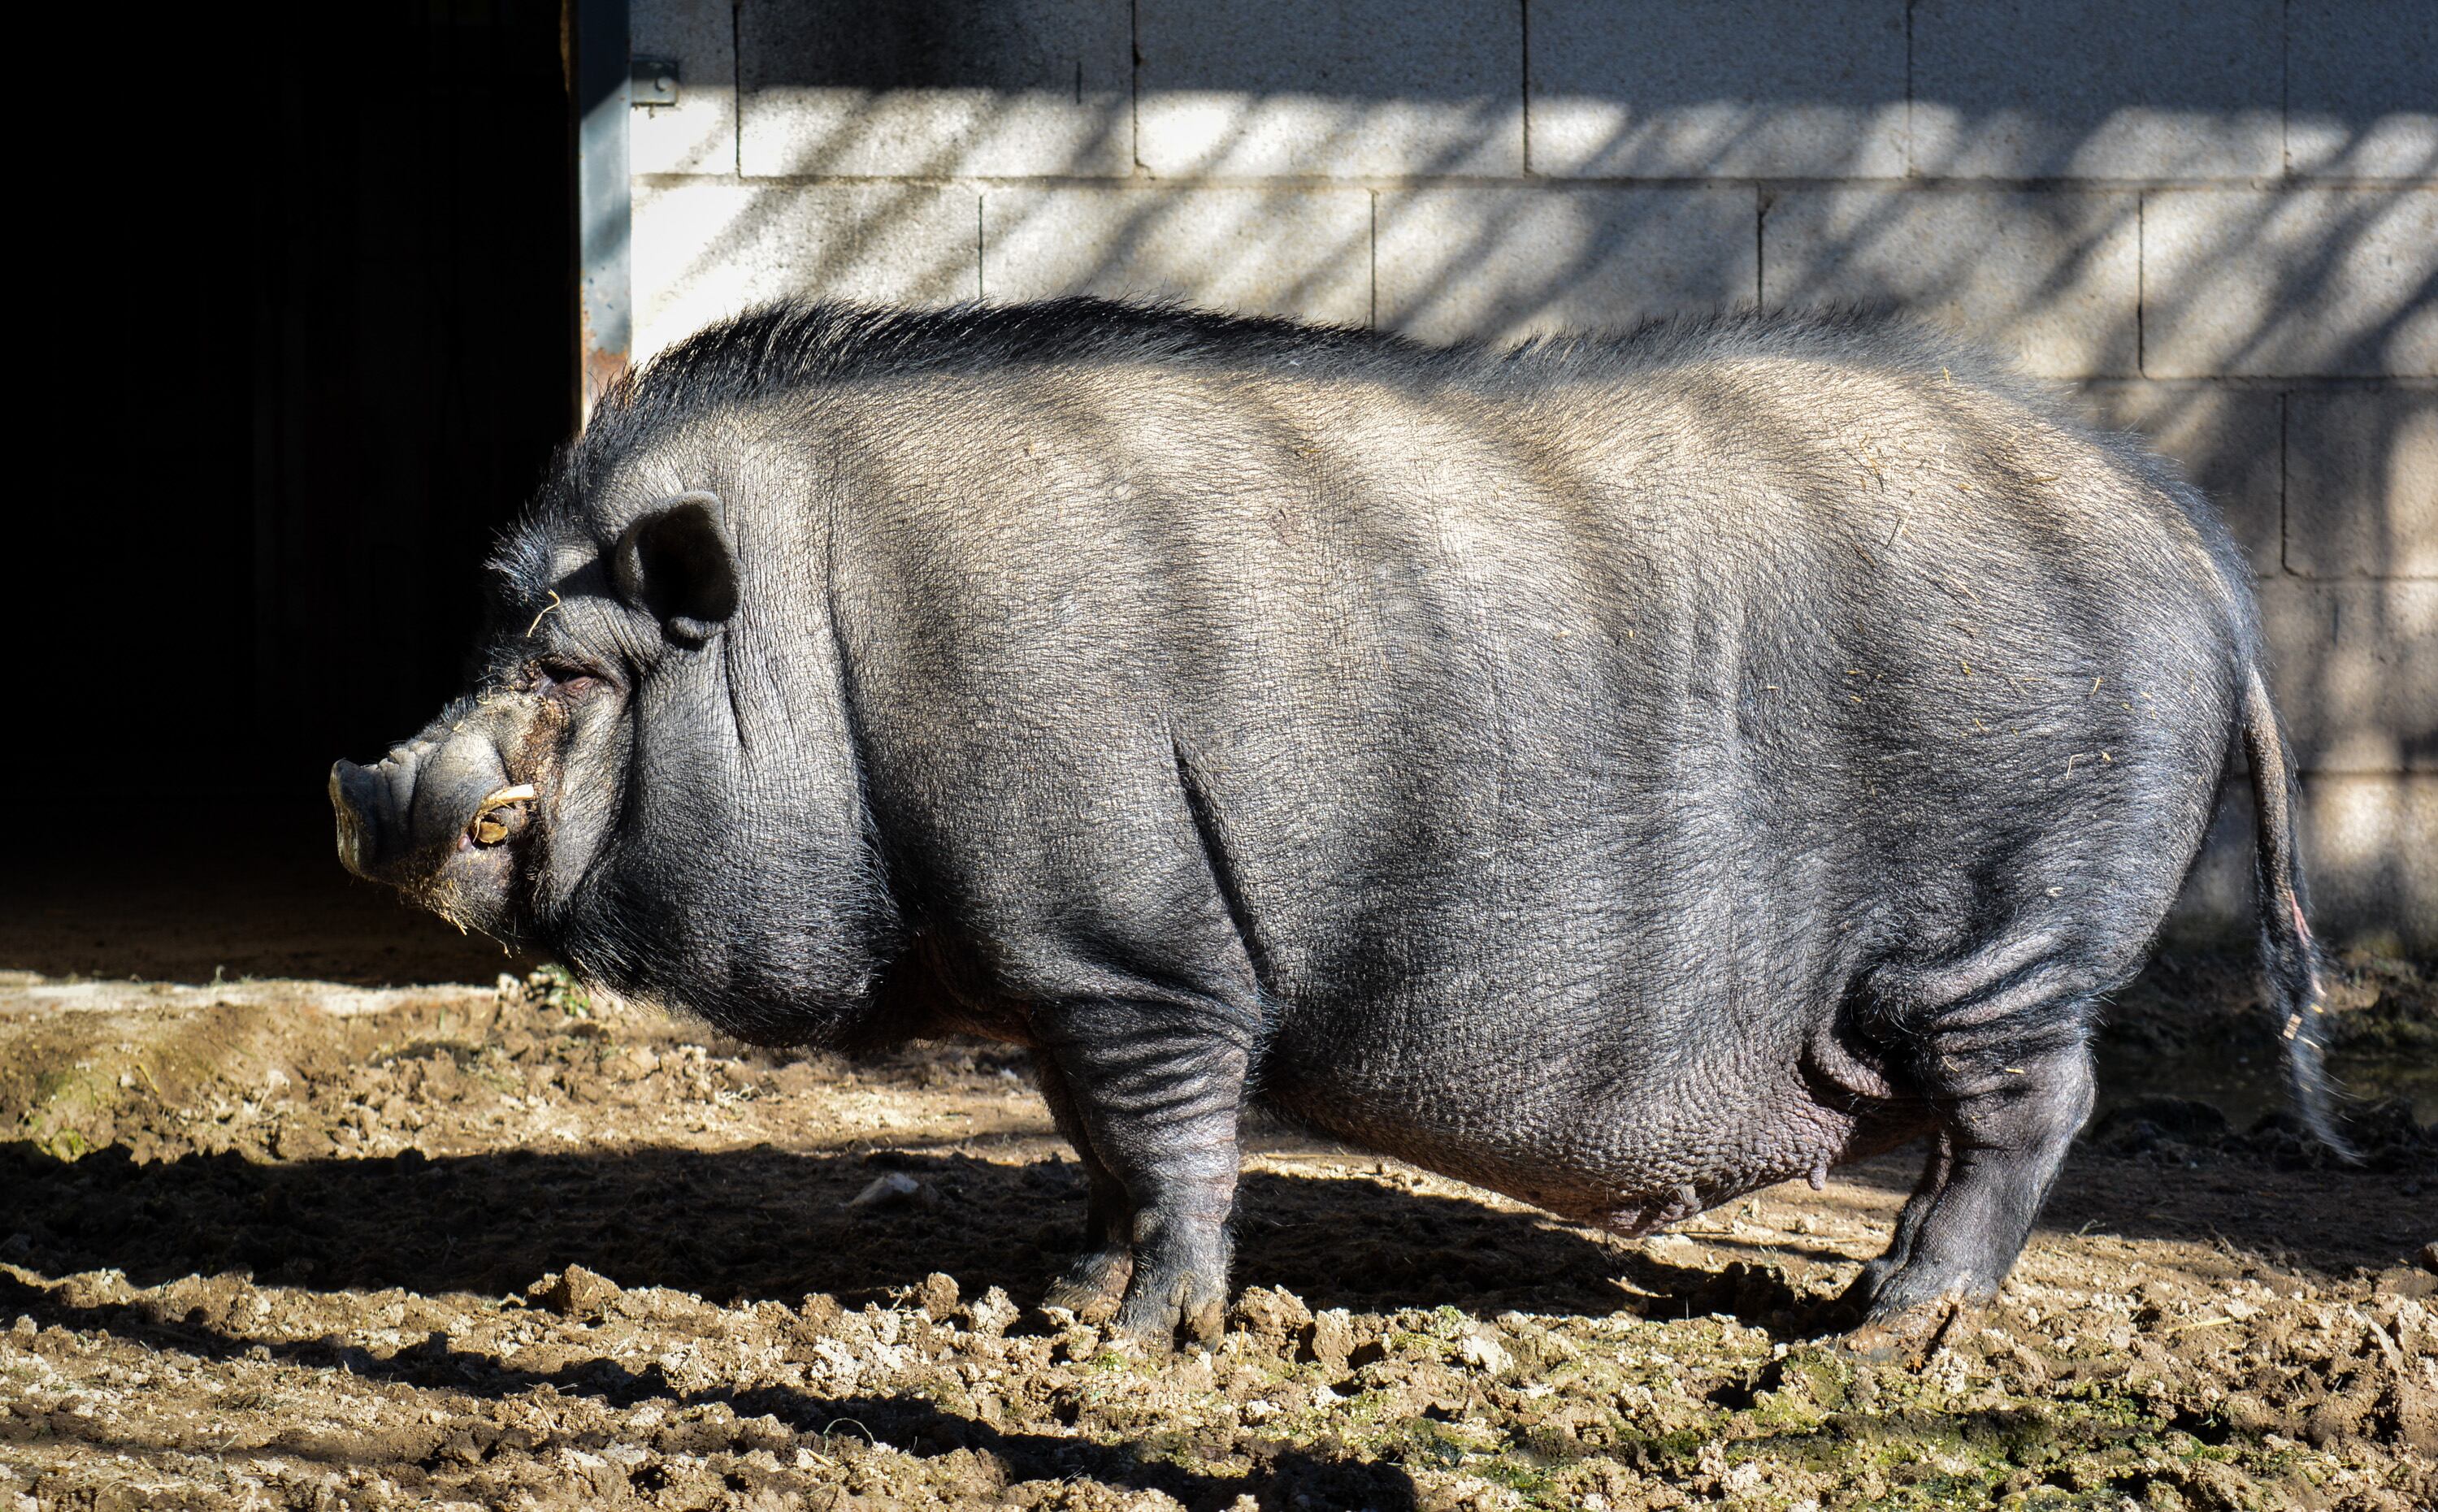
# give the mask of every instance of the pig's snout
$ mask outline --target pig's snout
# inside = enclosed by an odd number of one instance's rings
[[[396,836],[401,828],[388,784],[378,772],[343,759],[335,763],[329,775],[328,793],[335,815],[338,856],[348,870],[361,877],[372,878],[386,858],[383,850],[384,836]]]
[[[367,768],[342,759],[332,766],[328,783],[340,859],[352,872],[372,880],[413,887],[463,850],[497,847],[522,832],[537,794],[531,783],[511,783],[494,741],[469,728],[414,742]]]

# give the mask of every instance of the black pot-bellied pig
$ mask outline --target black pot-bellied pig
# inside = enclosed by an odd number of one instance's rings
[[[761,1040],[839,1046],[960,1029],[1031,1047],[1050,1106],[1090,1175],[1089,1249],[1051,1295],[1154,1335],[1217,1327],[1246,1104],[1595,1224],[1638,1235],[1767,1185],[1927,1134],[1928,1170],[1854,1296],[1885,1334],[1997,1289],[2091,1104],[2095,1005],[2135,972],[2200,844],[2233,748],[2247,755],[2259,814],[2260,933],[2304,1109],[2324,1130],[2314,1038],[2319,994],[2290,825],[2293,769],[2269,700],[2245,570],[2207,503],[2130,439],[2093,434],[2040,395],[1932,336],[1838,319],[1743,316],[1500,350],[1079,300],[926,313],[783,305],[682,343],[610,392],[494,564],[498,619],[477,686],[379,765],[333,770],[342,856],[468,926],[557,954],[584,977]]]

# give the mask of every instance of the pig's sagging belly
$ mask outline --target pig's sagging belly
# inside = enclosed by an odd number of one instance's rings
[[[1778,1061],[1746,1058],[1669,1070],[1668,1078],[1585,1074],[1578,1064],[1520,1054],[1501,1064],[1394,1065],[1352,1056],[1315,1064],[1274,1062],[1263,1076],[1260,1102],[1289,1119],[1334,1138],[1534,1204],[1574,1222],[1628,1234],[1647,1233],[1761,1187],[1800,1177],[1819,1180],[1835,1162],[1892,1141],[1865,1104],[1828,1106],[1813,1095],[1795,1054]]]

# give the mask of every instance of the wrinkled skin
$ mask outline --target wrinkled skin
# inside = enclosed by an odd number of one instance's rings
[[[779,308],[698,336],[610,396],[494,569],[499,614],[481,686],[383,764],[334,771],[344,857],[470,926],[558,954],[585,977],[762,1040],[847,1046],[957,1029],[1030,1046],[1050,1107],[1090,1175],[1089,1248],[1049,1298],[1156,1336],[1217,1329],[1245,1104],[1630,1235],[1647,1232],[1761,1187],[1927,1134],[1924,1182],[1852,1296],[1877,1342],[1918,1334],[2005,1276],[2091,1099],[2094,1005],[2134,973],[2200,841],[2233,743],[2245,742],[2261,798],[2264,943],[2307,1095],[2316,987],[2287,824],[2289,766],[2264,691],[2246,579],[2208,505],[2122,438],[2094,438],[1969,353],[1905,332],[1759,317],[1508,354],[1072,302],[936,316]]]

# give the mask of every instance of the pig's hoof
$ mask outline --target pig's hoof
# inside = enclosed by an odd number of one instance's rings
[[[1091,1251],[1078,1257],[1050,1287],[1043,1297],[1044,1308],[1065,1308],[1083,1321],[1097,1323],[1104,1321],[1118,1310],[1133,1268],[1132,1253],[1123,1247]]]
[[[1967,1332],[1987,1311],[1987,1303],[1977,1298],[1952,1293],[1869,1318],[1841,1340],[1842,1349],[1870,1363],[1921,1363],[1944,1345]]]
[[[1119,1330],[1163,1348],[1173,1346],[1180,1332],[1191,1342],[1204,1347],[1216,1347],[1225,1332],[1225,1286],[1211,1286],[1191,1274],[1179,1274],[1166,1285],[1136,1286],[1119,1310],[1114,1325]]]
[[[1207,1348],[1215,1347],[1221,1341],[1225,1327],[1225,1294],[1205,1301],[1183,1312],[1182,1323],[1185,1333],[1194,1344]]]
[[[1846,1319],[1859,1322],[1867,1316],[1873,1303],[1899,1269],[1899,1263],[1882,1256],[1865,1263],[1850,1284],[1837,1299],[1833,1306]]]

